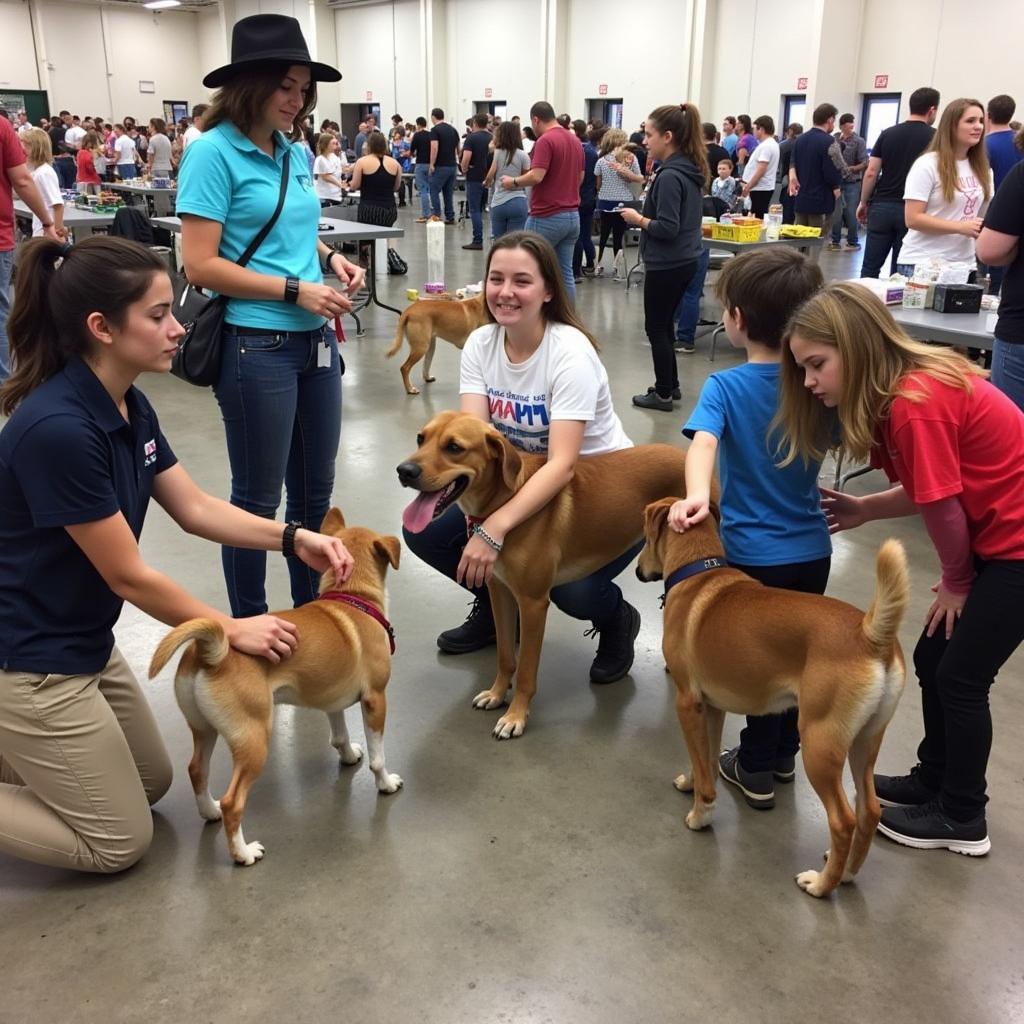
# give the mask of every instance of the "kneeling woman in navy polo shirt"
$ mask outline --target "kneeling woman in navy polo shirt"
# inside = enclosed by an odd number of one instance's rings
[[[132,384],[142,371],[166,372],[183,330],[171,314],[172,290],[165,264],[145,247],[121,239],[96,236],[71,249],[44,238],[27,243],[19,268],[19,284],[8,326],[13,372],[0,391],[0,413],[12,416],[0,433],[0,852],[49,865],[96,872],[114,872],[132,865],[147,849],[153,833],[149,807],[169,789],[172,769],[155,721],[135,677],[114,644],[113,628],[125,599],[170,626],[201,615],[221,621],[234,648],[277,661],[289,655],[299,639],[293,626],[271,615],[233,620],[204,604],[142,560],[137,544],[151,495],[185,531],[218,543],[281,551],[285,527],[203,493],[176,460],[148,400]],[[353,560],[339,540],[300,529],[294,533],[295,555],[318,573],[330,567],[347,579]]]

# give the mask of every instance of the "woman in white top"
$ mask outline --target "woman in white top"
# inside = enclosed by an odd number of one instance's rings
[[[115,124],[113,148],[115,162],[118,177],[122,180],[130,180],[136,178],[139,159],[135,143],[122,124]]]
[[[622,252],[626,224],[617,210],[636,201],[630,183],[641,183],[644,179],[637,159],[626,147],[627,135],[621,129],[608,129],[602,137],[598,147],[599,157],[594,170],[597,193],[597,208],[600,218],[600,230],[597,261],[599,275],[604,274],[603,256],[610,233],[612,237],[614,280],[624,280],[624,256]]]
[[[336,204],[343,198],[345,190],[344,170],[348,165],[347,157],[340,151],[340,144],[336,135],[329,131],[323,131],[317,141],[317,154],[313,168],[316,194],[320,198],[322,207]]]
[[[57,174],[53,166],[52,144],[48,133],[39,128],[31,128],[19,136],[21,142],[26,154],[28,168],[46,206],[49,210],[57,235],[62,238],[66,238],[66,232],[63,225],[63,211],[64,203]],[[42,236],[44,232],[42,221],[33,213],[32,227],[34,237]]]
[[[907,176],[904,195],[907,232],[900,251],[897,271],[911,278],[914,266],[933,258],[975,264],[975,240],[981,231],[984,214],[993,193],[993,179],[985,144],[985,110],[978,100],[962,98],[953,101],[946,107],[928,150],[916,160]]]
[[[460,376],[461,410],[496,426],[518,449],[547,455],[546,462],[506,504],[487,517],[481,528],[499,545],[509,532],[549,503],[572,480],[578,457],[616,451],[633,446],[612,406],[607,373],[597,354],[596,345],[569,301],[555,252],[548,241],[530,231],[504,234],[490,249],[485,276],[485,306],[490,323],[471,333],[463,350]],[[447,653],[464,653],[493,644],[495,633],[486,583],[490,578],[498,552],[477,535],[467,540],[466,519],[455,503],[435,520],[421,503],[413,502],[403,517],[405,541],[413,554],[474,592],[473,608],[465,624],[440,634],[437,645]],[[613,580],[634,558],[638,548],[629,551],[587,578],[553,587],[552,603],[574,618],[592,622],[600,634],[599,650],[589,673],[593,682],[612,682],[624,676],[631,664],[640,614],[624,600]]]

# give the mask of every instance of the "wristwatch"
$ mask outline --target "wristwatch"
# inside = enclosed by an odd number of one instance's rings
[[[284,301],[291,304],[296,304],[298,300],[300,283],[299,279],[294,277],[287,277],[285,284]]]
[[[291,558],[295,557],[295,535],[298,529],[302,528],[302,523],[298,521],[289,521],[285,527],[282,536],[282,554],[287,558]]]

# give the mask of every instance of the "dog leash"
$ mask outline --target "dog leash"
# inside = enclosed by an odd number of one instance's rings
[[[673,587],[689,578],[714,569],[730,568],[725,559],[718,557],[709,557],[688,563],[673,571],[664,581],[664,592],[661,597],[661,606],[663,607],[669,592]]]
[[[318,600],[331,600],[346,604],[356,608],[368,615],[380,624],[388,634],[391,654],[395,654],[396,648],[395,632],[391,624],[377,607],[362,599],[339,591],[328,591],[319,595]]]

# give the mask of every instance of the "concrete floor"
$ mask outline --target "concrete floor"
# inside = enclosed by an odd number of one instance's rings
[[[713,830],[694,835],[682,823],[690,801],[670,785],[687,760],[660,649],[659,589],[625,573],[620,582],[644,616],[633,671],[615,686],[591,687],[586,676],[595,643],[556,609],[549,616],[539,692],[527,734],[511,744],[490,739],[495,712],[474,711],[469,698],[493,678],[493,651],[456,658],[439,656],[433,637],[462,619],[464,595],[408,555],[390,588],[397,637],[386,739],[389,766],[406,780],[400,794],[378,798],[369,770],[340,767],[322,714],[278,708],[271,759],[248,804],[245,836],[266,843],[266,859],[248,870],[231,864],[221,829],[200,822],[185,771],[191,740],[173,698],[170,670],[146,686],[178,771],[172,789],[156,809],[153,848],[136,868],[117,878],[76,876],[0,858],[0,915],[4,968],[0,1022],[355,1021],[448,1024],[495,1022],[671,1022],[721,1019],[816,1024],[821,1021],[1024,1022],[1024,927],[1021,922],[1024,851],[1024,779],[1012,737],[1024,721],[1024,660],[1012,658],[993,693],[995,743],[989,768],[991,856],[978,860],[901,848],[879,837],[857,883],[820,902],[801,893],[792,877],[818,864],[828,841],[823,811],[801,771],[770,813],[754,812],[723,785]],[[420,398],[404,395],[396,363],[383,360],[396,319],[379,309],[366,316],[367,336],[346,345],[345,411],[335,499],[350,521],[397,533],[406,494],[393,474],[427,417],[458,404],[457,353],[441,344],[433,383]],[[579,285],[579,307],[601,340],[619,413],[633,441],[680,443],[679,428],[709,371],[738,361],[727,345],[711,365],[705,341],[680,361],[684,395],[678,415],[640,412],[628,399],[652,380],[639,290],[596,279]],[[872,593],[874,551],[888,534],[907,543],[915,594],[901,639],[911,651],[938,567],[920,522],[907,520],[873,525],[836,539],[830,593],[865,606]],[[213,396],[167,377],[142,381],[181,460],[204,487],[222,495],[229,486],[223,436]],[[218,553],[211,545],[185,536],[154,505],[143,541],[145,557],[211,603],[225,605]],[[880,769],[897,773],[912,765],[920,728],[918,690],[911,680],[881,752]],[[127,607],[118,630],[118,642],[141,678],[163,626]],[[382,294],[398,306],[425,274],[422,231],[403,210],[409,278],[381,280]],[[465,227],[449,232],[450,285],[480,278],[484,254],[462,252]],[[285,565],[271,558],[273,605],[287,604]],[[852,276],[855,256],[824,254],[828,276]],[[225,786],[230,764],[222,744],[214,763],[214,793]],[[728,718],[725,740],[735,743],[741,721]],[[348,713],[356,740],[362,729],[355,708]],[[857,484],[882,486],[876,473]]]

